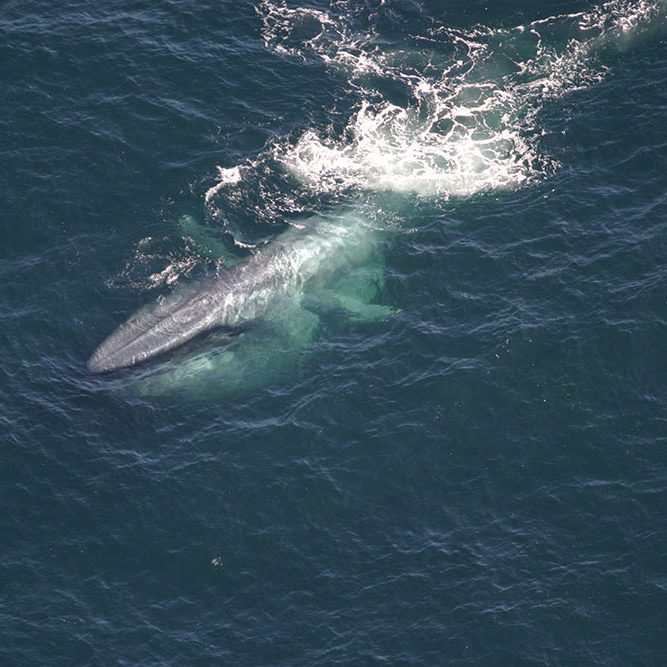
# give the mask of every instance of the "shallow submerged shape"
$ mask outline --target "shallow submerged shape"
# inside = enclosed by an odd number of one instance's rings
[[[292,320],[304,319],[299,312],[305,308],[338,308],[359,316],[363,313],[383,313],[382,307],[365,302],[376,297],[382,278],[378,273],[382,269],[377,263],[382,254],[377,233],[360,215],[349,213],[334,215],[322,215],[302,221],[298,227],[285,232],[247,260],[199,284],[180,289],[143,309],[115,331],[99,346],[88,361],[88,369],[97,373],[114,371],[149,361],[181,346],[196,337],[216,329],[234,330],[261,320],[267,325],[284,319],[287,309]],[[248,373],[255,372],[252,357],[249,361]],[[372,289],[363,291],[359,282]],[[271,348],[270,336],[265,343]],[[305,319],[316,317],[312,312]]]

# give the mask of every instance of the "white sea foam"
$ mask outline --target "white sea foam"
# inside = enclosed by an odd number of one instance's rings
[[[205,194],[205,202],[208,204],[211,199],[223,188],[228,185],[232,185],[237,183],[242,179],[240,167],[236,166],[235,167],[229,168],[217,167],[218,176],[218,180],[216,184],[207,190]]]
[[[596,62],[595,51],[604,43],[637,30],[663,9],[663,2],[612,0],[587,13],[556,16],[502,31],[478,25],[466,32],[441,26],[405,40],[407,44],[381,49],[372,28],[355,21],[357,5],[347,0],[331,0],[329,12],[309,7],[291,7],[283,0],[262,0],[257,11],[262,19],[264,45],[281,55],[322,61],[342,72],[359,94],[359,108],[352,114],[345,132],[338,136],[310,128],[295,142],[285,139],[272,145],[273,157],[310,189],[326,193],[352,189],[399,192],[438,197],[467,196],[482,191],[516,187],[545,177],[557,167],[555,161],[539,153],[538,115],[545,101],[597,83],[605,76],[605,68]],[[408,105],[401,106],[383,98],[381,81],[399,82],[408,92]],[[209,202],[223,184],[223,179],[206,194]],[[380,86],[370,80],[379,77]]]
[[[559,166],[553,158],[540,152],[540,113],[546,102],[599,83],[607,72],[597,53],[609,44],[621,48],[629,39],[665,17],[664,0],[611,0],[587,12],[553,16],[511,28],[499,29],[477,25],[465,31],[445,26],[425,26],[421,34],[407,35],[402,42],[379,39],[373,20],[383,5],[374,13],[349,0],[331,0],[328,11],[279,0],[262,0],[258,7],[265,46],[281,56],[321,61],[346,78],[358,101],[343,132],[306,128],[298,138],[280,138],[252,163],[242,168],[221,169],[217,183],[204,195],[210,212],[215,216],[240,199],[244,181],[262,180],[258,171],[269,163],[296,177],[306,190],[317,195],[359,191],[408,193],[444,199],[495,190],[516,188],[548,177]],[[299,211],[299,193],[284,195],[268,190],[265,206],[270,215],[282,207]],[[386,86],[404,90],[403,102],[387,100]]]

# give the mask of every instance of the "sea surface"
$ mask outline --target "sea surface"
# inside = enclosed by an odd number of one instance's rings
[[[665,665],[667,661],[667,6],[663,0],[464,0],[112,0],[5,0],[0,15],[0,665]],[[146,365],[97,376],[86,365],[96,347],[139,308],[269,250],[287,231],[295,236],[318,216],[373,230],[371,303],[384,316],[360,318],[347,308],[315,308],[299,334],[278,339],[262,326],[207,339]]]

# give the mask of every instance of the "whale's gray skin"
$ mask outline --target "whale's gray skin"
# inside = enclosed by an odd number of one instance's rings
[[[301,307],[306,297],[360,312],[366,304],[353,302],[346,294],[340,300],[331,290],[337,275],[353,275],[355,267],[363,267],[377,251],[376,233],[363,221],[350,214],[340,216],[317,216],[291,228],[246,261],[197,285],[178,290],[137,313],[100,344],[88,361],[89,371],[96,373],[106,373],[140,364],[175,349],[199,335],[218,328],[236,329],[256,320],[275,318],[290,308]],[[382,307],[369,304],[369,309]]]

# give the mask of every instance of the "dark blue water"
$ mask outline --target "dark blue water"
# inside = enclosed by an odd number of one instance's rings
[[[0,664],[7,665],[127,664],[344,665],[659,665],[665,662],[667,610],[667,12],[661,0],[586,2],[294,1],[10,2],[0,12],[1,149],[0,338]],[[341,309],[313,314],[315,326],[280,342],[261,327],[236,337],[232,351],[260,342],[230,370],[224,340],[211,339],[147,367],[96,377],[85,366],[95,347],[140,306],[268,248],[282,232],[318,215],[346,217],[373,230],[374,302],[393,314],[363,322]]]

